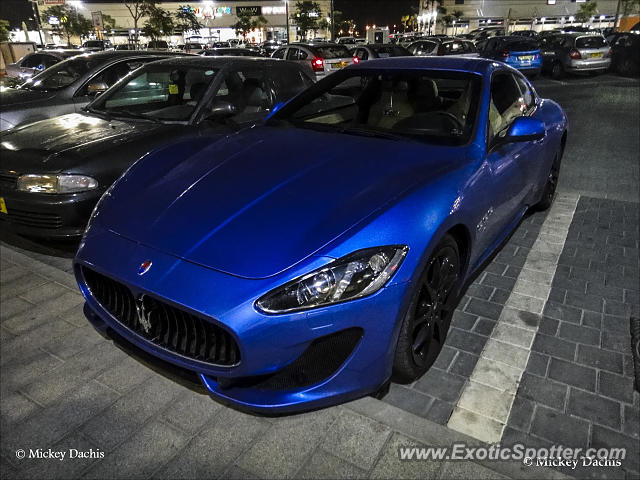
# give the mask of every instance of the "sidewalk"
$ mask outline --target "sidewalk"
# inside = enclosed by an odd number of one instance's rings
[[[1,245],[0,352],[1,453],[0,478],[21,478],[292,478],[567,478],[553,470],[525,466],[518,462],[475,461],[399,461],[399,446],[449,446],[456,442],[482,446],[478,441],[373,398],[365,398],[344,405],[294,416],[271,418],[245,414],[219,404],[160,375],[130,357],[97,334],[82,315],[83,302],[72,275]],[[41,449],[45,451],[82,452],[89,458],[41,459],[16,459],[17,450]]]

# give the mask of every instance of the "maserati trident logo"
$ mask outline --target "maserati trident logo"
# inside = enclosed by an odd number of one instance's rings
[[[148,272],[152,265],[152,262],[149,260],[145,260],[140,266],[138,270],[137,274],[141,276]]]
[[[152,327],[151,323],[148,317],[148,312],[145,311],[144,295],[140,295],[136,300],[136,308],[138,321],[146,333],[149,333]]]

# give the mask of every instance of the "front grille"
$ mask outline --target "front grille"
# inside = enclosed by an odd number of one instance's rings
[[[226,379],[221,377],[217,379],[222,388],[253,388],[264,391],[276,391],[307,387],[318,383],[334,374],[344,363],[362,338],[363,329],[354,327],[318,338],[312,342],[299,358],[281,370],[272,374],[253,377],[245,377],[237,379]]]
[[[194,315],[145,294],[135,296],[127,286],[83,266],[82,271],[85,280],[94,298],[123,326],[156,345],[174,353],[196,360],[216,365],[229,366],[238,364],[240,360],[239,348],[231,335],[223,329]]]
[[[18,175],[14,173],[4,172],[0,172],[0,190],[15,190],[16,186]]]
[[[56,214],[30,211],[29,210],[17,209],[10,206],[8,208],[8,215],[1,215],[1,219],[10,221],[12,223],[32,227],[47,229],[60,229],[63,225],[62,217]]]

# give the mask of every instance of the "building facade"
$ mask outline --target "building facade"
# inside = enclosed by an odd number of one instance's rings
[[[287,10],[289,14],[289,37],[293,42],[302,36],[296,25],[295,18],[295,0],[260,0],[196,1],[180,0],[176,1],[161,1],[156,5],[175,14],[180,6],[190,6],[204,28],[183,35],[167,34],[163,38],[172,43],[179,43],[191,39],[200,39],[204,42],[223,41],[240,37],[236,34],[234,26],[238,20],[238,13],[249,12],[256,16],[261,14],[268,22],[265,28],[251,32],[246,36],[247,42],[258,43],[267,40],[280,40],[286,38],[287,18]],[[125,43],[135,36],[134,21],[126,6],[123,2],[85,0],[81,1],[71,0],[38,0],[38,7],[42,16],[49,6],[64,4],[71,6],[88,19],[97,12],[111,16],[116,22],[116,29],[97,33],[117,44]],[[55,38],[45,14],[42,25],[47,42],[63,43],[64,39]],[[330,17],[331,0],[317,0],[321,8],[318,19]],[[310,34],[314,36],[329,38],[330,34],[329,29],[320,29]],[[145,18],[138,21],[138,31],[143,29]],[[20,37],[23,32],[14,32],[15,40],[24,40]],[[142,37],[141,41],[145,43],[146,39]],[[57,21],[53,17],[52,22]]]

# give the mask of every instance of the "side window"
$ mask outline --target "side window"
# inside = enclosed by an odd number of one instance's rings
[[[367,60],[368,58],[368,53],[365,49],[361,48],[357,50],[357,54],[356,55],[359,60]]]
[[[272,54],[272,58],[284,59],[286,48],[282,48],[277,50]]]
[[[305,89],[314,83],[305,73],[294,67],[288,65],[287,68],[271,69],[268,71],[274,91],[275,102],[285,102]]]
[[[148,61],[155,60],[158,58],[143,59],[145,60],[132,59],[115,63],[93,77],[80,89],[76,95],[87,95],[89,85],[94,84],[105,84],[108,88],[112,86],[129,73]]]
[[[295,48],[289,48],[286,59],[289,60],[298,60],[298,55],[299,49]]]
[[[526,107],[523,101],[519,87],[513,77],[510,73],[500,72],[493,76],[491,84],[491,96],[489,110],[489,141],[508,127],[515,118],[522,115]]]
[[[308,54],[307,52],[303,50],[299,50],[299,60],[306,60],[308,58]]]
[[[529,113],[535,106],[536,99],[532,89],[528,82],[524,78],[519,75],[515,75],[516,81],[520,89],[521,94],[521,98],[526,108],[524,113]]]
[[[60,61],[58,58],[51,55],[43,55],[43,60],[42,60],[45,67],[46,68],[48,68],[53,65]]]
[[[39,54],[35,54],[26,58],[22,61],[20,66],[22,67],[29,68],[36,68],[40,65],[43,64],[43,55]]]

